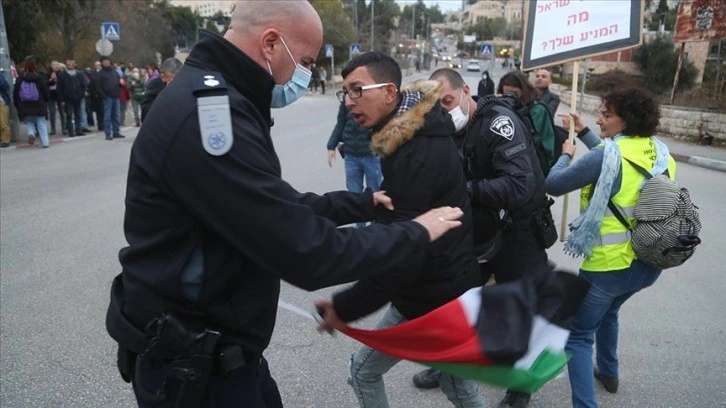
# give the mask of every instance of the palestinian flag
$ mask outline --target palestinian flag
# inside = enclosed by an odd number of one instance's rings
[[[554,272],[548,281],[538,285],[528,280],[519,281],[471,289],[456,299],[420,317],[393,327],[379,330],[365,330],[346,327],[343,333],[377,350],[396,357],[417,362],[454,375],[517,391],[533,393],[562,371],[568,359],[564,352],[571,320],[589,288],[589,283],[568,272]]]

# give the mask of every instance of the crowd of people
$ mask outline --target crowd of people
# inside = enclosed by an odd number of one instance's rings
[[[46,72],[42,70],[34,57],[28,57],[21,65],[20,72],[12,87],[3,76],[0,83],[0,130],[2,138],[2,147],[10,146],[9,106],[12,102],[17,110],[19,119],[27,125],[27,141],[32,146],[38,138],[42,147],[49,147],[50,137],[60,133],[65,136],[74,137],[91,133],[94,126],[105,135],[106,140],[124,138],[119,129],[127,124],[127,115],[132,116],[133,124],[139,127],[153,100],[166,83],[170,82],[183,64],[173,57],[165,60],[160,70],[154,62],[139,68],[132,61],[125,64],[113,63],[109,57],[103,56],[90,67],[80,70],[73,59],[68,59],[64,62],[51,61]]]
[[[566,115],[590,152],[573,164],[575,145],[568,140],[557,150],[547,133],[559,100],[549,92],[549,72],[537,71],[534,85],[517,69],[501,77],[495,94],[488,71],[483,94],[475,95],[456,69],[435,70],[428,79],[403,87],[400,65],[382,52],[359,53],[343,67],[336,126],[326,145],[331,166],[342,143],[348,190],[320,194],[298,192],[281,178],[281,166],[271,138],[272,109],[288,106],[316,87],[327,74],[313,66],[322,44],[323,23],[309,2],[282,2],[272,10],[262,2],[247,2],[233,11],[230,26],[223,36],[204,31],[173,83],[155,94],[154,108],[147,111],[132,150],[128,177],[124,229],[129,245],[120,251],[121,272],[113,281],[106,323],[109,334],[118,342],[117,364],[123,380],[131,382],[139,407],[193,406],[216,407],[282,407],[282,398],[264,355],[271,339],[282,280],[309,291],[352,281],[356,283],[316,302],[321,314],[320,329],[332,331],[389,305],[376,327],[384,329],[421,316],[475,287],[525,280],[539,286],[554,273],[547,255],[554,229],[548,196],[582,189],[581,214],[573,224],[566,248],[585,259],[578,274],[592,286],[574,319],[567,349],[573,356],[568,365],[573,407],[596,407],[595,379],[610,393],[618,390],[617,326],[619,309],[632,295],[654,283],[661,271],[637,260],[624,229],[605,208],[608,199],[625,210],[634,206],[642,176],[619,165],[621,155],[649,169],[676,171],[666,147],[652,137],[658,123],[659,109],[649,93],[634,89],[604,95],[598,121],[599,135],[584,126],[578,115]],[[399,360],[366,346],[351,356],[349,383],[361,407],[388,407],[383,377]],[[440,387],[454,406],[483,408],[484,402],[474,382],[431,369],[416,374],[412,381],[420,388]],[[532,395],[509,389],[497,407],[527,407]],[[536,151],[532,133],[543,139],[544,160]],[[597,345],[597,368],[592,362],[593,343]]]

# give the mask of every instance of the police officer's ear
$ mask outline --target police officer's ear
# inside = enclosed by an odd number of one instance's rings
[[[278,52],[280,48],[279,46],[280,42],[280,35],[278,30],[273,28],[269,28],[262,32],[261,38],[263,51],[263,54],[266,60],[271,60],[274,53]]]

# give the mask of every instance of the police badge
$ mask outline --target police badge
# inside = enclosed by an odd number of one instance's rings
[[[492,121],[490,126],[490,130],[496,134],[501,136],[511,141],[513,137],[514,133],[514,126],[512,120],[507,116],[502,115],[497,117]]]

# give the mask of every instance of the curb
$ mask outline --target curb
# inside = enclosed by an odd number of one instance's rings
[[[697,156],[693,156],[676,153],[670,153],[677,162],[681,162],[693,165],[699,167],[710,169],[722,172],[726,172],[726,161],[719,160],[713,159]]]

